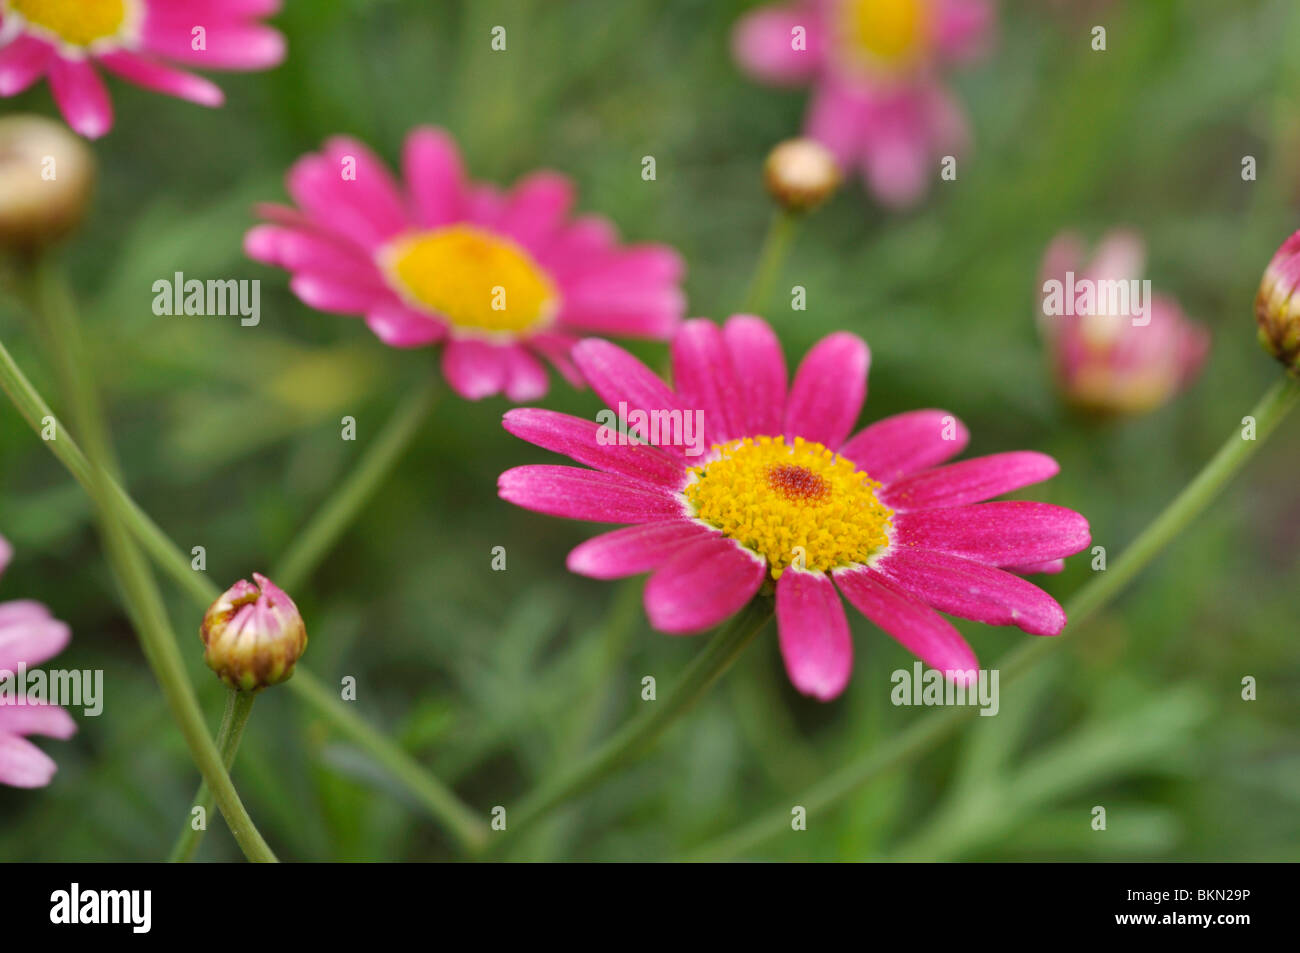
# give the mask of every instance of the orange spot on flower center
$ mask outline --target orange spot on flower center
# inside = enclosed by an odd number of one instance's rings
[[[767,472],[767,485],[789,500],[815,501],[824,499],[830,493],[830,487],[826,480],[806,467],[792,464],[778,464],[770,467]]]
[[[552,322],[558,310],[559,294],[550,278],[525,249],[506,238],[472,226],[456,225],[403,236],[383,247],[377,259],[389,282],[408,304],[443,317],[455,327],[489,336],[516,336],[524,332],[539,330]]]
[[[3,0],[0,7],[6,6],[31,24],[53,34],[70,46],[87,47],[98,41],[114,37],[121,33],[129,15],[135,12],[133,7],[128,5],[135,0]]]

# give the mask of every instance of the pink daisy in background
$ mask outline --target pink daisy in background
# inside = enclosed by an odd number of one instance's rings
[[[50,782],[57,769],[53,760],[25,737],[36,734],[65,740],[75,734],[76,726],[70,715],[61,708],[31,699],[17,700],[11,691],[0,695],[0,784],[27,788],[42,787]],[[71,637],[67,625],[54,619],[42,604],[26,600],[0,602],[0,682],[16,677],[21,666],[36,666],[62,651]],[[4,538],[0,536],[0,575],[4,571],[12,555],[12,549]]]
[[[644,593],[647,613],[655,628],[673,634],[700,633],[739,611],[773,579],[780,646],[789,676],[799,691],[826,700],[839,695],[849,679],[853,653],[841,596],[925,662],[957,681],[972,679],[979,663],[959,632],[935,610],[1041,635],[1059,634],[1067,619],[1055,599],[1013,572],[1054,570],[1091,541],[1085,518],[1060,506],[1028,501],[982,502],[1048,478],[1059,470],[1053,459],[1034,452],[1002,453],[942,466],[966,447],[968,430],[945,410],[920,410],[889,417],[850,435],[865,399],[869,352],[861,338],[845,332],[830,334],[809,351],[789,387],[782,350],[770,326],[755,316],[734,316],[721,328],[706,320],[687,321],[672,340],[673,390],[629,353],[601,339],[583,340],[572,355],[598,395],[626,421],[631,432],[539,408],[507,412],[503,425],[514,435],[591,467],[535,465],[510,469],[498,479],[502,498],[531,510],[574,519],[634,525],[595,537],[569,553],[568,567],[601,580],[652,572]],[[686,420],[702,421],[704,440],[684,445],[675,439]]]
[[[1105,415],[1140,414],[1160,406],[1193,380],[1204,364],[1210,346],[1208,329],[1187,319],[1176,300],[1145,293],[1150,284],[1142,281],[1146,251],[1141,237],[1132,231],[1117,230],[1106,233],[1089,260],[1083,240],[1073,232],[1062,233],[1049,245],[1041,267],[1039,320],[1059,389],[1068,404],[1090,413]]]
[[[173,64],[220,70],[261,70],[277,65],[285,55],[283,35],[257,21],[278,11],[281,0],[0,0],[0,96],[15,96],[43,77],[48,77],[56,104],[71,127],[80,134],[95,139],[107,133],[113,124],[112,103],[97,66],[141,87],[208,106],[221,106],[224,95],[216,85]]]
[[[576,387],[583,383],[568,354],[581,332],[665,339],[680,321],[684,308],[682,259],[673,249],[659,244],[620,245],[614,226],[599,216],[570,217],[576,190],[567,178],[545,170],[528,175],[507,191],[468,180],[455,141],[443,130],[420,127],[407,136],[402,160],[405,183],[397,183],[381,160],[356,140],[340,137],[329,140],[321,153],[304,156],[288,173],[287,189],[299,208],[263,206],[260,211],[269,222],[249,231],[244,246],[252,258],[293,271],[291,288],[306,305],[322,311],[361,316],[384,344],[409,349],[443,342],[442,369],[451,386],[467,400],[503,393],[514,401],[537,399],[548,390],[547,373],[535,355],[548,359]]]
[[[985,48],[995,18],[991,0],[796,0],[792,3],[765,6],[739,20],[733,35],[733,51],[738,64],[753,77],[769,83],[814,86],[803,133],[826,144],[845,170],[860,169],[869,190],[884,204],[898,208],[919,201],[938,172],[940,157],[962,150],[969,137],[963,111],[944,88],[940,76],[944,66],[974,58]]]

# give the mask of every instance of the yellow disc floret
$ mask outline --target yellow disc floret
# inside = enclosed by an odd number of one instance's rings
[[[690,471],[691,479],[683,492],[696,517],[765,558],[775,579],[790,565],[817,572],[864,562],[888,545],[893,511],[878,501],[874,490],[881,485],[821,444],[796,437],[791,445],[782,437],[759,436],[714,447],[715,459]]]
[[[843,0],[842,15],[843,30],[849,52],[861,55],[878,64],[899,65],[915,57],[921,50],[926,41],[927,0]]]
[[[523,332],[540,330],[552,321],[558,309],[559,295],[551,280],[526,251],[508,239],[472,226],[456,225],[401,237],[380,251],[380,264],[389,280],[410,304],[440,314],[456,328],[489,336],[514,336]]]
[[[113,37],[120,33],[127,19],[128,11],[127,0],[7,0],[7,6],[29,23],[53,34],[70,46],[86,48],[97,41]]]

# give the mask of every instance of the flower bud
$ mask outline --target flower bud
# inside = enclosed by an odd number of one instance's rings
[[[827,148],[814,140],[805,137],[783,141],[771,151],[764,165],[764,177],[766,188],[776,201],[789,211],[804,212],[815,208],[827,199],[839,185],[840,173],[833,155]]]
[[[14,251],[29,252],[55,242],[72,231],[80,224],[88,207],[94,179],[94,156],[83,141],[63,124],[40,116],[14,115],[0,118],[0,247]]]
[[[307,633],[298,609],[289,596],[259,573],[253,573],[255,585],[241,579],[219,597],[206,612],[200,628],[200,635],[205,647],[205,663],[232,689],[245,692],[254,692],[289,679],[307,644]]]
[[[1300,302],[1295,294],[1300,283],[1300,230],[1284,241],[1265,269],[1255,301],[1259,340],[1264,348],[1287,367],[1293,374],[1300,373]]]

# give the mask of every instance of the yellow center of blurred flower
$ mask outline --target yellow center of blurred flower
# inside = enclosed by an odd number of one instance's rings
[[[892,66],[901,65],[918,53],[925,39],[928,0],[844,0],[843,13],[843,31],[852,50],[874,62]]]
[[[508,239],[471,226],[456,225],[402,237],[386,246],[380,253],[381,267],[407,302],[445,317],[454,327],[496,335],[514,335],[543,328],[555,318],[560,298],[552,281],[526,251]]]
[[[120,33],[128,17],[128,0],[7,0],[8,7],[28,22],[52,33],[71,46],[87,47],[97,41],[113,37]]]
[[[689,471],[693,478],[683,492],[696,517],[767,559],[773,578],[777,578],[791,563],[813,572],[864,562],[888,545],[892,510],[880,503],[874,492],[880,484],[819,443],[796,438],[791,446],[781,437],[760,436],[713,447],[717,459]]]

